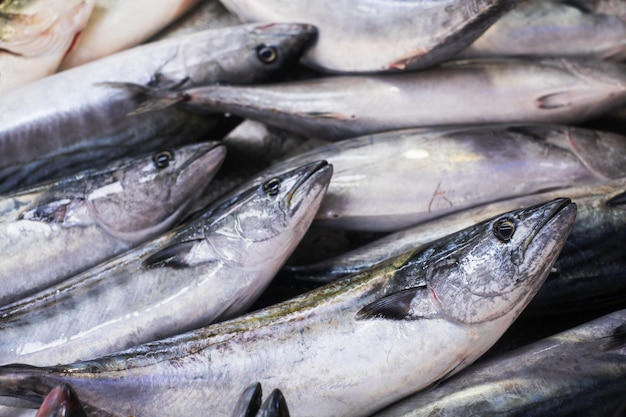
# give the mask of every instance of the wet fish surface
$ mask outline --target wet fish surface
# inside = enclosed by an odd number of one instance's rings
[[[407,395],[455,373],[471,363],[492,345],[517,317],[545,279],[574,222],[576,207],[567,199],[558,199],[532,208],[507,213],[438,241],[409,255],[396,258],[377,269],[347,278],[281,304],[232,320],[90,361],[44,368],[15,365],[0,366],[0,395],[38,401],[59,383],[68,383],[74,388],[88,414],[95,416],[157,415],[165,416],[196,415],[207,403],[214,404],[214,415],[229,415],[239,401],[242,385],[253,379],[265,386],[279,387],[289,401],[290,413],[300,416],[366,416]]]
[[[612,134],[564,126],[525,125],[521,126],[491,126],[395,131],[350,139],[315,149],[276,164],[258,174],[258,178],[268,178],[277,173],[303,163],[321,159],[328,160],[334,167],[333,177],[316,218],[316,223],[335,228],[364,231],[395,231],[439,216],[486,203],[542,191],[579,184],[623,177],[626,170],[626,137]]]
[[[620,310],[572,329],[568,330],[471,367],[437,386],[409,397],[375,415],[375,417],[464,416],[576,416],[586,415],[617,416],[623,415],[624,397],[626,390],[626,310]]]
[[[193,200],[200,197],[219,168],[225,156],[225,147],[217,142],[208,142],[155,153],[147,156],[115,162],[104,169],[88,171],[62,180],[28,189],[0,198],[0,249],[4,255],[0,258],[0,306],[14,302],[63,280],[164,232],[185,216]]]
[[[94,160],[104,163],[119,157],[205,140],[216,124],[216,120],[176,109],[155,112],[149,115],[127,116],[138,105],[130,94],[100,84],[109,81],[129,81],[172,89],[183,80],[191,86],[217,82],[230,83],[259,82],[278,75],[301,54],[302,49],[316,31],[309,25],[291,24],[261,25],[247,25],[211,30],[137,47],[47,78],[0,97],[0,150],[3,156],[0,160],[0,193],[60,176],[65,173],[93,166]]]
[[[329,140],[337,140],[384,131],[418,127],[500,123],[545,123],[556,124],[579,123],[624,104],[626,100],[626,65],[597,59],[565,58],[526,59],[522,58],[477,59],[453,61],[417,72],[398,74],[358,76],[328,76],[304,80],[252,86],[210,86],[186,89],[176,92],[142,91],[153,97],[137,108],[136,112],[149,112],[156,105],[162,106],[167,102],[184,108],[227,113],[255,120],[303,135]]]
[[[337,72],[371,72],[413,70],[426,67],[449,58],[467,46],[505,12],[515,6],[516,1],[504,0],[480,0],[469,2],[446,0],[434,2],[428,1],[410,1],[393,0],[384,2],[369,0],[356,2],[351,0],[336,1],[331,9],[323,2],[304,0],[296,1],[290,0],[222,0],[223,4],[243,21],[255,22],[272,21],[294,21],[314,24],[321,30],[315,45],[303,56],[303,62],[319,70]]]
[[[519,1],[517,8],[507,13],[490,27],[459,56],[466,57],[499,56],[596,56],[600,58],[620,60],[626,58],[626,23],[615,15],[596,13],[591,13],[575,2],[564,2],[540,0]]]

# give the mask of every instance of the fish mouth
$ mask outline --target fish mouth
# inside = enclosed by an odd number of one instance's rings
[[[545,206],[543,211],[541,217],[521,245],[519,251],[518,265],[522,263],[527,250],[541,232],[550,229],[557,233],[568,235],[575,221],[577,211],[576,204],[572,202],[570,198],[558,198],[550,202],[535,207]],[[561,226],[548,227],[553,224]]]
[[[303,200],[310,195],[315,186],[320,186],[320,190],[326,189],[330,181],[333,172],[332,167],[326,160],[320,160],[305,165],[301,167],[302,172],[297,181],[285,198],[285,202],[287,206],[292,212],[296,210]]]

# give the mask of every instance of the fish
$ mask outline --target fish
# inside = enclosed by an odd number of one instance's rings
[[[244,23],[230,12],[217,0],[203,0],[185,14],[150,38],[147,42],[151,42],[195,32],[201,30],[239,25]]]
[[[200,197],[220,167],[226,155],[226,148],[218,142],[206,142],[174,149],[162,150],[146,156],[113,162],[104,168],[92,170],[0,197],[0,249],[3,255],[0,261],[0,305],[7,305],[49,287],[165,232],[186,216],[193,201]]]
[[[558,0],[561,2],[568,3],[572,3],[590,12],[614,15],[619,17],[626,22],[626,4],[621,0]]]
[[[137,106],[132,95],[100,84],[109,81],[129,81],[171,89],[182,83],[189,86],[220,82],[227,83],[258,82],[279,76],[299,55],[306,44],[314,35],[315,29],[309,25],[295,24],[267,24],[263,25],[240,25],[235,27],[209,30],[187,36],[140,46],[67,71],[50,76],[0,97],[0,192],[7,192],[93,166],[95,160],[102,164],[119,157],[154,151],[167,146],[178,146],[207,139],[217,124],[217,119],[176,109],[160,111],[149,115],[128,117],[128,113]]]
[[[274,0],[257,1],[251,0],[222,0],[223,5],[245,22],[281,21],[294,21],[310,23],[319,28],[319,36],[316,42],[303,56],[303,63],[319,71],[342,73],[366,73],[392,71],[409,71],[424,68],[450,58],[467,46],[508,10],[514,7],[517,2],[509,0],[479,0],[468,2],[445,0],[435,2],[394,0],[382,2],[373,0],[356,2],[348,0],[336,1],[332,9],[322,2]]]
[[[363,272],[390,258],[412,250],[417,245],[423,245],[461,229],[475,224],[500,212],[521,208],[564,195],[577,204],[577,219],[569,236],[546,281],[525,311],[526,316],[548,316],[572,314],[621,306],[626,307],[626,280],[622,279],[626,271],[626,256],[620,248],[626,233],[626,180],[621,179],[568,187],[499,201],[463,210],[392,233],[342,254],[308,265],[286,265],[281,272],[281,279],[285,282],[301,281],[319,286],[352,274]]]
[[[0,95],[52,74],[56,71],[65,55],[70,52],[86,25],[94,7],[93,0],[7,0],[0,3]]]
[[[88,23],[73,49],[65,58],[59,67],[61,71],[78,66],[135,46],[144,41],[197,4],[199,0],[167,0],[156,3],[150,1],[92,0],[96,3]]]
[[[621,20],[618,16],[609,14],[591,13],[574,2],[565,2],[538,0],[519,1],[518,7],[508,12],[491,26],[466,49],[456,56],[465,58],[491,56],[594,56],[604,59],[623,60],[626,56],[626,22]]]
[[[242,393],[231,416],[232,417],[289,417],[290,415],[286,401],[280,389],[274,389],[263,403],[262,400],[262,389],[261,384],[257,382],[246,388]]]
[[[245,311],[262,292],[291,253],[311,223],[332,174],[332,167],[324,161],[317,161],[293,169],[260,185],[253,184],[244,191],[230,194],[209,207],[201,216],[135,248],[35,294],[0,309],[0,363],[23,362],[33,364],[61,363],[88,359],[226,319]]]
[[[330,76],[253,86],[215,85],[171,91],[148,89],[140,90],[149,97],[131,113],[141,114],[169,106],[228,114],[255,120],[299,134],[333,141],[385,131],[421,127],[499,123],[506,124],[519,123],[568,124],[579,123],[623,105],[626,101],[626,65],[597,59],[571,57],[567,58],[481,58],[453,61],[420,71],[398,74],[343,76]],[[116,85],[125,92],[132,89],[132,85]]]
[[[296,416],[367,416],[407,395],[453,375],[480,357],[508,328],[543,283],[575,220],[576,207],[569,199],[560,198],[533,207],[506,213],[437,241],[410,254],[395,258],[375,269],[348,277],[279,304],[226,321],[95,359],[65,365],[38,367],[14,364],[0,366],[0,397],[40,400],[56,385],[65,382],[74,388],[88,414],[94,416],[158,415],[163,416],[198,415],[201,407],[212,403],[214,415],[230,415],[240,398],[241,386],[252,379],[266,386],[279,387],[289,402],[289,411]]]
[[[513,197],[581,184],[620,178],[626,173],[626,136],[566,126],[522,125],[498,126],[456,127],[437,129],[413,129],[383,133],[349,139],[318,148],[282,161],[257,174],[260,181],[299,164],[320,159],[328,160],[334,167],[333,177],[315,220],[316,225],[349,230],[371,232],[392,232],[463,209]]]
[[[463,372],[432,388],[413,395],[372,416],[372,417],[465,416],[578,416],[587,415],[618,416],[623,415],[626,390],[626,310],[619,310],[536,342],[469,367]]]
[[[44,399],[41,406],[34,417],[87,417],[77,396],[70,386],[66,384],[61,384],[52,389],[48,395]]]

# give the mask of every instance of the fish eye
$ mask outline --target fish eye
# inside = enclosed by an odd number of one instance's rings
[[[271,196],[275,196],[279,193],[280,189],[281,183],[280,179],[276,178],[274,178],[269,180],[263,184],[263,190],[267,195]]]
[[[158,169],[163,169],[168,167],[170,162],[173,158],[173,155],[171,151],[166,150],[156,153],[152,158],[155,165]]]
[[[262,63],[268,64],[273,62],[277,59],[278,55],[276,48],[271,46],[267,46],[262,44],[256,47],[256,52],[257,56]]]
[[[512,238],[515,231],[515,223],[511,219],[505,218],[506,219],[501,219],[496,222],[493,227],[493,233],[500,241],[504,242],[508,242]]]

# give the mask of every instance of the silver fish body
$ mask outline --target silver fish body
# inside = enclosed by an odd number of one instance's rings
[[[412,417],[437,415],[443,417],[488,416],[576,416],[587,415],[618,416],[623,415],[626,390],[626,310],[621,310],[475,365],[438,386],[411,396],[375,415],[375,417]]]
[[[396,131],[350,139],[319,148],[281,162],[260,173],[258,178],[268,178],[276,173],[308,161],[323,159],[334,165],[333,177],[316,218],[316,223],[337,228],[365,231],[395,231],[439,216],[486,203],[561,187],[623,177],[626,170],[626,138],[619,135],[564,126],[492,126]]]
[[[216,141],[187,146],[113,163],[102,169],[89,171],[54,182],[27,189],[0,198],[0,249],[3,254],[0,263],[0,306],[19,300],[125,251],[166,231],[185,216],[193,200],[199,197],[218,170],[225,156],[225,147]]]
[[[152,92],[152,100],[178,102],[185,108],[228,113],[255,120],[303,135],[335,140],[384,131],[417,127],[499,123],[579,123],[624,104],[626,100],[626,64],[591,59],[558,58],[530,59],[514,58],[458,60],[420,71],[405,74],[322,77],[304,80],[253,86],[210,86],[187,89],[181,92]]]
[[[36,400],[61,382],[73,386],[90,416],[155,415],[168,416],[195,415],[208,403],[214,405],[213,415],[228,416],[237,405],[242,385],[253,379],[265,386],[279,387],[289,401],[290,413],[300,416],[366,416],[403,397],[457,372],[475,360],[492,345],[516,318],[545,279],[574,222],[576,207],[566,199],[559,199],[531,208],[507,213],[438,241],[409,255],[397,258],[374,270],[347,278],[286,302],[232,320],[90,361],[45,368],[11,365],[0,367],[0,395]]]
[[[372,72],[410,70],[426,67],[449,58],[467,46],[505,12],[515,5],[516,1],[504,0],[481,0],[470,2],[461,2],[449,0],[437,1],[413,1],[409,2],[398,0],[384,1],[368,0],[356,2],[352,0],[336,1],[331,9],[325,2],[301,0],[223,0],[223,4],[244,21],[258,22],[269,21],[294,21],[312,23],[320,29],[319,37],[313,47],[307,51],[303,59],[304,63],[317,69],[335,72]]]
[[[465,57],[506,56],[594,56],[605,59],[622,59],[626,57],[626,23],[616,16],[598,13],[590,13],[568,3],[542,0],[528,0],[520,2],[517,8],[509,12],[496,22],[465,50],[458,56]]]
[[[202,216],[136,248],[23,300],[0,309],[0,363],[22,362],[36,364],[62,363],[92,358],[135,345],[196,328],[241,313],[258,297],[293,250],[313,219],[331,175],[332,168],[324,162],[316,162],[299,167],[259,185],[254,185],[211,206]]]
[[[101,84],[105,82],[122,81],[168,88],[183,80],[192,85],[222,82],[227,83],[259,82],[275,76],[300,55],[302,49],[315,33],[309,25],[289,24],[246,25],[205,31],[178,38],[140,46],[49,77],[0,97],[0,150],[3,156],[0,160],[0,191],[6,192],[11,189],[58,176],[60,172],[91,167],[94,160],[104,162],[129,154],[135,154],[206,139],[206,135],[216,124],[215,119],[174,109],[133,116],[127,116],[137,105],[133,95]]]

